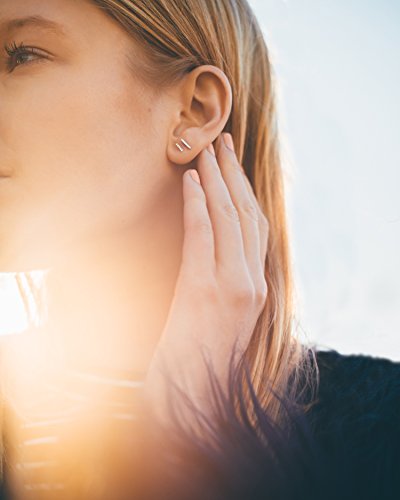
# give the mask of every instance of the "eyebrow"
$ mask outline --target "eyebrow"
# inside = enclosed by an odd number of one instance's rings
[[[66,35],[65,31],[62,25],[54,21],[45,18],[39,15],[33,15],[25,17],[13,19],[0,23],[0,31],[6,33],[28,26],[33,26],[42,28],[57,34]]]

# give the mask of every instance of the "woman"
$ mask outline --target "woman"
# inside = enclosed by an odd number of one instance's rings
[[[318,431],[318,422],[325,428],[316,403],[318,372],[314,347],[302,345],[295,337],[292,276],[277,125],[273,73],[264,39],[253,13],[245,1],[43,0],[3,0],[0,7],[3,52],[1,84],[3,160],[1,166],[1,271],[50,268],[46,285],[47,320],[44,326],[3,344],[3,379],[5,495],[62,498],[168,498],[238,498],[290,498],[333,493],[325,489],[326,472],[338,470],[321,465],[329,446]],[[163,479],[161,491],[153,487],[155,470]],[[319,356],[329,364],[337,354]],[[309,422],[322,445],[309,433]],[[399,368],[384,364],[386,374]],[[68,413],[72,400],[78,413]],[[354,362],[344,361],[349,373]],[[389,394],[398,396],[398,385]]]

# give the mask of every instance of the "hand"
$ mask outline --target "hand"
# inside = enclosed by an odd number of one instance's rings
[[[230,134],[224,134],[230,149],[220,136],[217,141],[217,157],[206,148],[198,155],[198,168],[201,184],[197,183],[187,170],[183,176],[184,213],[184,236],[182,261],[168,318],[148,370],[145,383],[145,393],[161,420],[166,416],[166,381],[162,376],[166,368],[169,375],[191,398],[193,402],[200,403],[201,409],[207,411],[210,401],[207,370],[203,355],[208,357],[222,387],[227,384],[229,363],[235,346],[234,360],[236,364],[247,347],[254,329],[267,297],[267,285],[264,274],[264,265],[266,257],[269,225],[258,204],[250,183],[237,159]]]

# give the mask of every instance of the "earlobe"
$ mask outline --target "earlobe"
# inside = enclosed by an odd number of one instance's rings
[[[193,139],[189,139],[185,133],[185,137],[181,136],[177,137],[173,135],[170,139],[170,142],[168,146],[168,156],[170,160],[174,163],[179,164],[187,164],[194,160],[200,151],[197,149]]]

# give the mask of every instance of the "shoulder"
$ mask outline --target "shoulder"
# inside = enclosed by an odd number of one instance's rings
[[[381,357],[362,354],[344,354],[332,349],[324,351],[319,349],[315,351],[319,375],[319,388],[314,410],[332,417],[338,414],[347,415],[348,420],[363,420],[367,419],[370,423],[387,420],[394,424],[394,417],[400,415],[400,362]]]
[[[332,349],[326,351],[320,350],[315,351],[319,375],[319,386],[314,404],[308,416],[316,441],[330,462],[330,468],[340,474],[344,482],[353,493],[365,498],[375,498],[388,499],[400,497],[400,482],[398,478],[398,471],[400,467],[400,456],[398,451],[400,447],[400,362],[381,357],[362,354],[345,354]]]
[[[393,380],[400,374],[400,361],[395,361],[387,358],[364,354],[343,354],[334,349],[321,350],[315,347],[315,351],[319,368],[324,372],[325,376],[332,376],[338,380],[336,381],[345,380],[348,373],[356,376],[356,380],[361,381],[365,376],[369,379]]]

